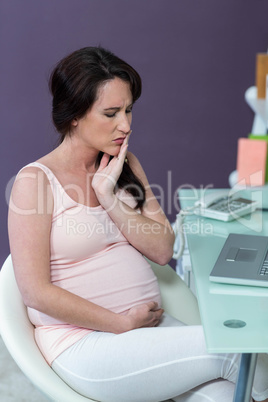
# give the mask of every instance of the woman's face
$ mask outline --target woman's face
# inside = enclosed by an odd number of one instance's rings
[[[97,99],[90,110],[86,114],[83,118],[73,121],[74,130],[73,134],[86,146],[97,151],[101,151],[113,156],[118,154],[125,137],[129,134],[132,120],[132,96],[129,83],[122,80],[116,77],[112,80],[106,82],[99,89]]]

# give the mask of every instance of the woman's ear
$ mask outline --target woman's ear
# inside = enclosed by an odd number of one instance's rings
[[[76,127],[78,124],[78,119],[76,118],[74,119],[73,120],[71,123],[72,126]]]

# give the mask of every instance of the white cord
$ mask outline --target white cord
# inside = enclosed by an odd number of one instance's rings
[[[179,241],[179,249],[173,253],[173,257],[172,258],[177,260],[182,256],[185,246],[185,237],[183,229],[183,223],[185,216],[186,216],[192,213],[190,212],[197,207],[196,206],[190,207],[189,207],[184,210],[182,210],[176,215],[176,219],[174,227],[174,231],[176,238],[178,235]]]

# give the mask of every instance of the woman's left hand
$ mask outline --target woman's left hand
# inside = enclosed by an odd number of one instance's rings
[[[114,189],[120,175],[122,171],[124,162],[126,157],[128,145],[129,135],[127,136],[122,144],[118,155],[113,157],[109,163],[110,156],[106,152],[102,158],[99,167],[94,176],[92,182],[92,186],[101,205],[105,208],[110,207],[113,203],[115,199]]]

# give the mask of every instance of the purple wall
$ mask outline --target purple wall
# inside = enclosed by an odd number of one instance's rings
[[[0,264],[9,252],[6,226],[7,206],[4,194],[9,181],[22,166],[50,151],[56,142],[57,136],[50,121],[50,98],[47,86],[47,80],[52,66],[63,56],[80,47],[99,44],[110,49],[136,67],[143,79],[144,84],[143,95],[135,107],[133,129],[130,148],[140,159],[151,183],[162,187],[165,193],[162,205],[172,221],[176,212],[171,196],[180,185],[189,183],[196,186],[212,184],[216,187],[227,187],[229,173],[235,169],[237,138],[248,135],[252,126],[253,114],[244,102],[244,91],[255,82],[255,57],[257,52],[266,52],[268,44],[268,0],[68,0],[0,0],[0,81],[1,145],[0,149],[1,177],[0,215],[1,219]],[[171,184],[168,189],[168,179]]]

